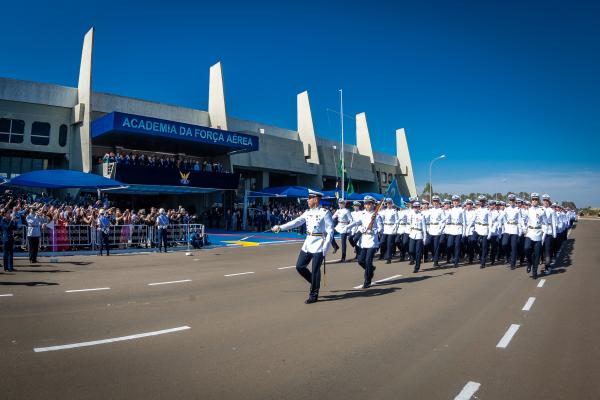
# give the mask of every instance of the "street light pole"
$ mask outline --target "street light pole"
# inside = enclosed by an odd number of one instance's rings
[[[432,195],[433,191],[432,184],[432,166],[435,161],[446,158],[446,156],[442,154],[438,157],[431,160],[429,167],[429,175],[430,181],[429,179],[430,187],[430,198],[429,200],[431,203],[432,199]]]

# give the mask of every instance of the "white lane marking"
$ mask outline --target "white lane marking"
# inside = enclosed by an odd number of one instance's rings
[[[231,274],[223,275],[226,277],[238,276],[241,275],[254,274],[254,272],[242,272],[244,273],[239,273]]]
[[[478,390],[480,388],[481,384],[473,381],[469,381],[463,388],[459,394],[453,399],[456,400],[469,400]]]
[[[529,297],[529,298],[525,304],[522,309],[522,311],[529,311],[534,303],[536,299],[535,297]]]
[[[74,348],[91,346],[96,345],[109,343],[136,339],[170,333],[190,329],[192,328],[188,326],[181,326],[179,327],[173,328],[157,331],[131,335],[114,338],[85,342],[64,345],[52,346],[48,347],[34,348],[34,352],[41,352],[54,351]]]
[[[0,294],[0,297],[11,297],[14,295],[12,294]]]
[[[190,279],[187,279],[183,280],[172,281],[160,282],[146,284],[149,286],[163,285],[170,284],[178,283],[189,282],[192,280]]]
[[[297,267],[294,265],[290,265],[292,266],[280,267],[276,269],[281,270],[282,270],[294,268]],[[337,259],[333,260],[326,260],[327,264],[341,261],[341,259]]]
[[[294,268],[297,266],[293,265],[292,266],[282,267],[277,268],[278,270],[282,270],[287,269]]]
[[[67,293],[83,292],[94,291],[110,290],[110,288],[108,287],[104,287],[100,288],[93,288],[87,289],[69,290],[64,291]]]
[[[395,279],[402,276],[403,275],[395,275],[390,277],[381,279],[373,282],[372,284],[374,285],[388,281]],[[362,284],[354,287],[352,288],[357,289],[363,288],[362,287],[363,285]]]
[[[542,288],[544,285],[546,281],[545,279],[541,279],[538,284],[537,286],[538,288]]]
[[[519,324],[512,324],[498,343],[496,347],[501,348],[506,348],[518,330],[519,330],[520,326]]]

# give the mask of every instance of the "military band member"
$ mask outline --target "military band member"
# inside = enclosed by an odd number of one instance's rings
[[[444,228],[446,221],[445,211],[441,208],[441,204],[439,196],[432,196],[433,208],[428,210],[428,222],[429,222],[427,234],[428,234],[428,239],[431,243],[431,247],[433,255],[432,257],[433,261],[433,267],[439,267],[439,259],[441,251],[441,241]]]
[[[425,241],[427,240],[427,229],[425,217],[420,209],[421,207],[419,202],[415,201],[412,206],[413,212],[409,218],[409,226],[410,231],[409,235],[410,239],[409,244],[409,252],[414,262],[414,268],[413,273],[417,273],[419,270]]]
[[[385,201],[386,205],[386,209],[380,211],[379,214],[381,216],[383,223],[383,233],[381,239],[380,260],[385,257],[386,264],[391,264],[392,255],[394,250],[395,238],[397,226],[397,220],[398,216],[391,198],[386,198]]]
[[[335,232],[340,233],[341,248],[342,252],[340,262],[345,262],[346,260],[347,239],[348,235],[347,228],[352,221],[352,214],[350,210],[346,207],[346,201],[343,199],[339,199],[338,202],[339,209],[335,211],[332,217],[333,221],[338,223],[335,226]],[[334,255],[339,247],[335,240],[335,236],[332,239],[332,245],[334,249]]]
[[[271,231],[276,232],[293,229],[306,224],[307,235],[297,260],[296,269],[301,276],[310,284],[309,298],[304,303],[309,304],[317,302],[320,288],[321,274],[320,268],[329,247],[334,233],[333,226],[333,220],[330,213],[324,208],[320,207],[320,201],[323,195],[319,192],[309,190],[308,201],[309,209],[296,219],[282,225],[274,225]],[[312,262],[312,272],[308,271],[307,265]]]
[[[358,244],[360,248],[360,252],[358,256],[358,263],[364,270],[364,281],[363,288],[367,288],[371,286],[375,268],[373,265],[373,258],[380,244],[379,236],[383,231],[383,223],[381,217],[375,214],[375,199],[368,195],[364,197],[364,209],[357,219],[352,222],[351,226],[357,226],[358,230],[361,234]]]
[[[466,236],[466,219],[464,210],[460,205],[460,198],[457,194],[452,196],[453,207],[449,212],[446,223],[445,230],[447,237],[447,260],[449,263],[451,258],[454,267],[457,267],[460,259],[461,243],[462,238]]]
[[[109,242],[109,232],[111,223],[108,217],[107,217],[104,209],[99,209],[99,215],[96,221],[97,232],[99,240],[100,249],[99,250],[99,255],[102,256],[103,254],[103,249],[105,249],[108,257],[110,249]]]
[[[516,264],[518,252],[518,244],[521,233],[522,226],[523,226],[521,210],[517,206],[516,201],[516,197],[513,193],[508,195],[509,204],[505,209],[500,221],[503,230],[502,241],[502,247],[512,270],[516,269]]]

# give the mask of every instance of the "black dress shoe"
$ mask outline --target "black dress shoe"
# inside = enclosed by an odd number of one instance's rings
[[[367,288],[371,287],[371,283],[370,282],[368,283],[364,283],[362,287],[363,289],[367,289]]]
[[[532,277],[533,279],[537,279],[538,275],[537,273],[537,269],[534,269],[532,272]]]
[[[433,265],[434,269],[435,268],[439,267],[439,263],[438,262],[434,262]]]
[[[340,262],[341,263],[345,263],[346,261],[344,258],[340,259],[339,263]]]
[[[480,269],[484,269],[485,268],[485,264],[481,264],[480,267]]]
[[[306,301],[305,299],[305,304],[310,304],[314,303],[318,301],[318,298],[316,297],[309,297]]]
[[[412,259],[409,263],[409,265],[414,265],[415,263],[414,259],[413,261]]]
[[[417,269],[416,267],[413,271],[413,273],[418,273],[419,271],[418,267]]]
[[[391,264],[391,260],[386,260],[386,264]]]
[[[510,267],[511,270],[515,270],[516,268],[516,266],[512,265]]]
[[[531,266],[527,266],[526,271],[526,273],[530,273],[531,271]]]

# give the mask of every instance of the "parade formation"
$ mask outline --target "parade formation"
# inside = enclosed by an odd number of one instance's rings
[[[400,262],[405,261],[414,266],[413,273],[419,272],[422,263],[432,261],[434,268],[447,267],[457,268],[460,263],[473,264],[476,259],[482,269],[489,265],[505,264],[512,270],[524,265],[533,279],[537,279],[540,262],[544,264],[541,274],[551,274],[555,259],[566,239],[568,230],[577,218],[575,211],[552,202],[548,194],[531,193],[529,201],[517,197],[513,194],[508,194],[508,202],[489,200],[484,196],[478,196],[476,204],[469,198],[461,204],[460,196],[454,194],[451,200],[432,195],[431,202],[411,197],[407,206],[397,207],[391,198],[385,198],[378,202],[370,195],[363,198],[364,210],[358,200],[352,203],[354,211],[348,209],[346,200],[338,199],[339,208],[333,215],[319,204],[324,194],[312,190],[309,195],[309,209],[293,221],[271,227],[274,233],[306,225],[307,236],[297,261],[296,269],[311,285],[307,305],[318,300],[321,276],[321,266],[325,265],[327,252],[331,246],[335,254],[340,247],[335,240],[335,232],[341,236],[341,262],[347,262],[347,240],[354,249],[355,259],[364,271],[363,290],[371,287],[376,267],[372,264],[378,250],[380,259],[390,265],[395,257]],[[312,273],[306,269],[312,260]]]

